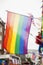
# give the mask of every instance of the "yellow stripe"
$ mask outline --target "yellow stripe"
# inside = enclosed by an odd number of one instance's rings
[[[19,21],[20,16],[19,15],[15,15],[14,23],[12,24],[14,24],[13,29],[12,40],[11,42],[10,53],[15,53],[15,49],[16,39],[18,27]]]
[[[15,48],[14,50],[16,38],[16,33],[13,32],[11,44],[10,51],[11,54],[14,54],[14,52]]]

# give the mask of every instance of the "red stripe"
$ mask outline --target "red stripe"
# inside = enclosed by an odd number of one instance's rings
[[[4,37],[3,48],[5,48],[6,49],[8,37],[9,35],[9,26],[7,24],[6,28],[6,32]]]

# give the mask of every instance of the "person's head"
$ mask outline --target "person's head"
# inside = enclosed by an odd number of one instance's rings
[[[41,35],[41,32],[38,32],[39,35]]]

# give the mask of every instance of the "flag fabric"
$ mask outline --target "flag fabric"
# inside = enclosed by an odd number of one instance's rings
[[[33,18],[30,16],[31,17],[24,15],[20,15],[22,14],[15,13],[8,11],[7,12],[7,17],[6,30],[4,38],[3,48],[7,50],[7,52],[11,53],[12,54],[26,54],[27,53],[28,39],[30,31],[31,23]]]

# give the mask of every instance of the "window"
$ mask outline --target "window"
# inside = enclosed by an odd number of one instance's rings
[[[2,27],[0,27],[0,32],[2,32]]]
[[[2,40],[2,35],[0,35],[0,40]]]
[[[0,42],[0,49],[2,49],[2,46]]]

